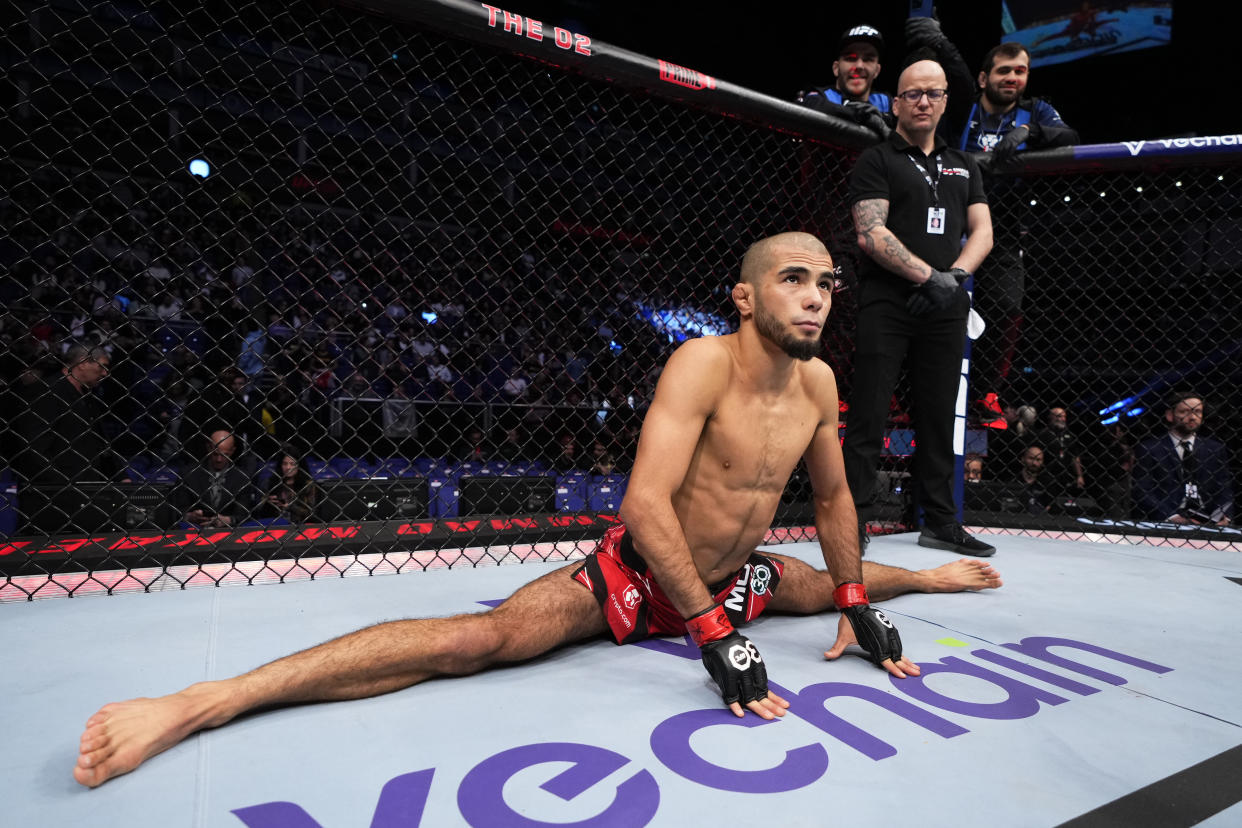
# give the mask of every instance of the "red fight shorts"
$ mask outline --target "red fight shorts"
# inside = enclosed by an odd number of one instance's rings
[[[646,563],[636,551],[624,525],[617,525],[608,530],[595,549],[571,577],[592,591],[618,644],[627,644],[653,636],[686,634],[685,621],[656,583]],[[760,615],[776,590],[783,572],[783,563],[753,552],[747,562],[733,577],[709,588],[715,602],[722,603],[731,623],[738,626]]]

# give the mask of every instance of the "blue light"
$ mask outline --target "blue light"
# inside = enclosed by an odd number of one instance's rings
[[[652,308],[642,305],[637,305],[637,317],[667,336],[669,342],[683,342],[687,339],[702,336],[721,335],[729,332],[729,325],[724,319],[714,314],[686,306],[674,308]]]
[[[1119,415],[1115,415],[1101,421],[1101,425],[1110,425],[1118,422],[1119,418]]]
[[[188,168],[189,172],[193,175],[205,179],[210,175],[211,171],[210,166],[206,160],[200,158],[194,159],[189,163]]]
[[[437,313],[433,311],[424,311],[420,313],[421,318],[428,324],[435,324],[438,319]]]
[[[1147,410],[1143,407],[1136,407],[1126,412],[1126,417],[1134,417],[1140,415]]]
[[[621,354],[624,348],[614,340],[609,342],[609,349],[612,354],[617,355]]]
[[[1124,408],[1134,402],[1139,398],[1135,395],[1114,403],[1098,412],[1102,416]]]

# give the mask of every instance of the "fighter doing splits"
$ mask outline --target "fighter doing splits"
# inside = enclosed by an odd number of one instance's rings
[[[842,608],[835,644],[823,655],[832,660],[857,640],[893,676],[919,675],[919,668],[904,656],[893,625],[868,603],[911,591],[944,592],[1000,587],[998,573],[982,562],[965,560],[917,572],[860,561],[853,504],[844,476],[837,434],[837,391],[832,371],[815,356],[830,304],[834,264],[822,244],[810,235],[789,233],[762,240],[747,250],[732,297],[741,317],[738,333],[689,341],[667,363],[642,430],[630,483],[620,513],[625,525],[613,528],[585,563],[573,563],[525,585],[494,610],[445,618],[393,621],[363,629],[229,679],[198,683],[170,696],[108,704],[88,720],[73,776],[90,787],[130,770],[200,729],[222,725],[245,712],[274,705],[359,698],[395,691],[432,677],[469,674],[490,666],[527,660],[562,645],[611,631],[620,642],[647,633],[690,633],[702,649],[704,662],[736,716],[748,709],[767,720],[784,714],[789,703],[768,691],[765,667],[758,649],[733,628],[762,609],[804,614]],[[814,488],[815,521],[828,572],[782,555],[754,556],[775,514],[785,484],[799,459],[805,459]]]

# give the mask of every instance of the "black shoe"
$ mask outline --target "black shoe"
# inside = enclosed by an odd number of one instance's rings
[[[950,551],[960,554],[982,557],[992,556],[996,551],[995,547],[981,541],[968,534],[960,524],[952,523],[936,527],[926,526],[922,528],[918,542],[920,546]]]
[[[865,556],[867,547],[869,543],[869,536],[867,530],[867,524],[865,520],[859,519],[858,524],[860,557]]]

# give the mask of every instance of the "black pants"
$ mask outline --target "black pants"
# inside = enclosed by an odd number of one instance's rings
[[[913,318],[906,309],[907,288],[865,280],[860,287],[853,380],[843,448],[846,477],[856,506],[864,517],[875,498],[877,468],[890,402],[903,363],[908,359],[908,373],[912,386],[917,447],[914,464],[914,477],[926,524],[936,526],[957,521],[953,495],[955,456],[953,443],[955,410],[960,381],[969,298],[962,289],[951,307],[934,314]]]

